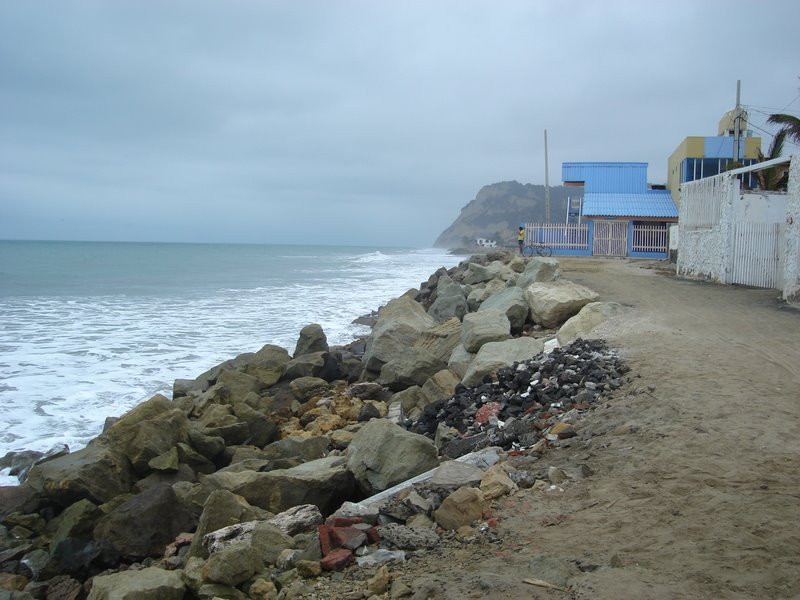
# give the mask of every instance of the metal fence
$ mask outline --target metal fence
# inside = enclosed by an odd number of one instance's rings
[[[668,228],[666,223],[634,223],[632,227],[632,241],[631,250],[634,252],[668,252]]]
[[[525,230],[525,244],[542,243],[547,245],[555,250],[559,249],[568,250],[585,250],[588,246],[588,224],[559,224],[527,223]]]

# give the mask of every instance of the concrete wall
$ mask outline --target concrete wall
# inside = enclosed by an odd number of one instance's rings
[[[677,272],[679,276],[704,279],[725,283],[729,283],[733,222],[767,223],[785,223],[785,242],[783,250],[784,267],[783,280],[783,298],[790,302],[800,302],[800,156],[792,156],[790,165],[788,193],[784,194],[742,194],[739,190],[739,183],[735,176],[757,170],[754,166],[739,169],[717,176],[723,179],[718,197],[721,207],[719,223],[712,227],[694,228],[688,226],[682,208],[679,220],[679,233],[680,245],[678,255]],[[685,184],[685,188],[689,186],[702,185],[703,180]],[[767,165],[780,161],[768,161]]]
[[[785,219],[786,225],[786,247],[784,267],[784,284],[783,297],[787,302],[800,303],[800,156],[795,155],[790,165],[786,215]]]

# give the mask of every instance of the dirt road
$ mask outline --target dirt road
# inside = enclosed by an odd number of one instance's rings
[[[551,464],[569,470],[585,464],[594,473],[587,478],[565,483],[561,491],[523,490],[496,505],[498,542],[450,545],[393,570],[393,575],[419,591],[414,598],[462,598],[683,599],[800,598],[800,311],[780,304],[777,291],[729,287],[679,280],[649,264],[617,260],[563,259],[563,276],[600,292],[601,299],[623,303],[625,313],[598,334],[619,350],[637,376],[618,395],[582,421],[583,432],[571,447],[549,452],[535,463],[544,472]],[[530,578],[544,579],[569,591],[548,589],[523,582]]]

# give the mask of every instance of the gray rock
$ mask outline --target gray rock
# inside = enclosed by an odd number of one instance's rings
[[[422,332],[434,326],[436,322],[432,317],[428,315],[422,305],[407,296],[403,296],[391,301],[379,311],[379,315],[371,334],[367,340],[365,353],[363,357],[364,372],[379,373],[383,365],[409,347],[413,345]]]
[[[462,326],[461,343],[468,352],[477,352],[484,344],[507,339],[510,333],[511,326],[508,318],[502,311],[495,309],[491,309],[465,315]]]
[[[422,388],[422,392],[426,400],[425,405],[429,404],[438,400],[452,397],[456,386],[460,383],[460,379],[450,369],[443,369],[435,374],[426,381]]]
[[[302,328],[293,354],[293,358],[306,354],[318,352],[328,352],[329,348],[326,336],[320,324],[311,324]]]
[[[484,475],[484,471],[477,466],[463,462],[455,461],[445,461],[433,473],[430,482],[431,486],[452,490],[465,486],[475,486],[479,484]]]
[[[377,399],[383,392],[384,388],[380,384],[373,382],[359,382],[349,387],[347,391],[348,395],[362,400]]]
[[[261,384],[264,388],[272,386],[279,381],[283,374],[286,365],[291,358],[286,349],[275,345],[268,344],[256,353],[244,364],[242,368],[244,372],[255,377]]]
[[[576,314],[587,304],[597,300],[598,294],[588,288],[566,280],[557,280],[559,281],[533,283],[525,289],[525,297],[531,310],[531,319],[535,322],[550,328],[557,326]]]
[[[421,387],[416,385],[395,393],[392,397],[392,405],[399,403],[402,413],[405,418],[412,418],[421,411],[428,399],[423,392]]]
[[[323,523],[323,517],[318,507],[310,504],[306,504],[293,507],[275,516],[267,521],[269,524],[273,525],[289,536],[294,536],[300,533],[310,530]]]
[[[471,285],[486,282],[494,278],[494,273],[486,266],[474,262],[470,262],[462,274],[461,279],[463,283]]]
[[[421,528],[412,528],[396,523],[391,523],[381,527],[380,530],[381,541],[391,548],[402,550],[425,550],[434,548],[440,543],[440,539],[434,530]]]
[[[462,379],[462,385],[471,386],[480,384],[485,376],[494,373],[498,368],[511,366],[514,362],[527,360],[541,353],[544,347],[543,341],[528,337],[521,337],[501,342],[491,342],[483,345]]]
[[[203,543],[209,555],[209,559],[216,553],[232,550],[240,550],[244,548],[252,548],[256,550],[259,557],[267,564],[274,564],[283,550],[293,547],[293,541],[291,537],[273,525],[263,521],[252,521],[237,524],[218,530],[204,536]]]
[[[261,382],[255,377],[239,370],[227,369],[222,369],[219,374],[217,381],[217,385],[223,385],[227,388],[228,394],[227,402],[231,404],[243,401],[248,394],[253,393],[258,393],[262,386]]]
[[[470,312],[474,312],[478,310],[481,304],[490,296],[506,288],[508,283],[499,279],[493,279],[482,286],[473,289],[470,293],[467,298],[468,307]]]
[[[179,533],[193,531],[197,525],[197,519],[195,515],[179,503],[171,485],[161,485],[147,489],[115,507],[98,522],[94,530],[95,539],[109,543],[122,557],[135,560],[150,556],[163,554],[164,549]]]
[[[243,522],[264,519],[270,515],[263,510],[250,505],[245,499],[226,490],[215,490],[207,498],[188,552],[187,557],[198,557],[204,559],[208,557],[208,553],[202,542],[206,535],[217,530]]]
[[[547,282],[559,280],[561,276],[560,266],[557,259],[551,258],[535,257],[528,260],[527,264],[524,271],[516,280],[516,285],[521,288],[524,289],[536,282]]]
[[[511,333],[517,333],[522,331],[524,325],[528,318],[530,310],[523,291],[517,287],[510,287],[497,292],[486,299],[480,306],[479,312],[491,309],[496,309],[501,311],[508,317],[511,327]]]
[[[262,455],[265,460],[272,460],[287,459],[297,457],[301,462],[305,462],[318,459],[324,457],[327,453],[328,447],[330,440],[324,436],[317,436],[306,438],[300,438],[291,436],[272,443],[263,449]]]
[[[437,292],[436,299],[428,310],[428,314],[432,316],[437,322],[444,322],[454,317],[460,320],[467,311],[467,305],[466,296],[462,287],[448,276],[444,275],[439,280],[437,287]]]
[[[312,461],[287,469],[279,469],[267,472],[245,471],[238,472],[220,471],[206,477],[202,483],[216,489],[226,489],[244,498],[252,505],[277,513],[301,504],[314,504],[325,514],[329,514],[345,500],[351,497],[355,489],[355,482],[352,474],[345,466],[343,457],[329,457]]]
[[[387,387],[392,391],[398,391],[414,385],[422,386],[426,381],[436,373],[446,367],[444,361],[422,348],[416,347],[410,347],[393,357],[384,364],[380,371],[379,382]]]
[[[246,581],[266,566],[266,562],[256,549],[244,543],[238,543],[211,553],[207,560],[203,571],[206,581],[234,587]]]
[[[128,492],[133,484],[134,477],[128,459],[121,453],[110,448],[104,439],[98,438],[86,447],[78,451],[33,466],[25,483],[38,493],[60,506],[67,506],[81,499],[87,499],[96,504],[102,504],[121,494]]]
[[[448,368],[459,377],[463,378],[467,371],[476,354],[467,352],[463,345],[459,344],[453,351],[448,361]]]
[[[462,325],[460,320],[454,317],[446,321],[437,324],[421,332],[414,341],[414,345],[429,352],[434,356],[446,362],[453,350],[460,342],[460,338]]]
[[[87,600],[183,600],[186,589],[180,571],[169,571],[154,567],[137,570],[122,571],[108,575],[99,575],[93,578],[91,590]]]
[[[557,334],[557,338],[560,345],[564,346],[579,338],[587,338],[594,329],[609,319],[620,314],[622,310],[621,304],[613,302],[592,302],[585,305],[577,314],[566,321],[560,328]]]
[[[293,395],[302,404],[314,396],[324,393],[331,388],[328,382],[318,377],[300,377],[290,382],[289,387]]]
[[[208,380],[188,379],[176,379],[173,384],[173,400],[190,395],[199,395],[208,389],[209,385]]]
[[[301,355],[288,361],[285,366],[283,375],[283,379],[291,380],[304,377],[310,377],[326,379],[325,375],[328,369],[328,364],[329,352],[315,352]]]
[[[372,494],[384,490],[433,468],[438,465],[437,450],[431,441],[425,437],[408,431],[384,419],[375,419],[365,424],[355,435],[348,449],[347,460],[347,467],[353,474],[364,494]]]
[[[157,395],[140,404],[121,417],[105,434],[110,447],[125,455],[129,460],[136,472],[143,476],[151,469],[148,464],[150,460],[168,451],[178,443],[188,441],[189,420],[184,412],[164,396]]]

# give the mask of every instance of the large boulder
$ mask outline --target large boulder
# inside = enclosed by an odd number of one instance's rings
[[[497,292],[486,299],[481,305],[478,312],[494,309],[500,310],[508,317],[511,327],[511,333],[517,333],[521,332],[530,312],[523,290],[517,287],[510,287]]]
[[[460,342],[460,338],[462,325],[460,320],[454,317],[446,321],[437,324],[421,332],[414,342],[415,346],[426,350],[440,359],[446,361],[449,357],[454,349]]]
[[[381,369],[378,381],[393,391],[398,391],[414,385],[423,385],[427,379],[447,366],[443,360],[422,348],[413,346],[408,348],[403,352],[398,354],[385,363]]]
[[[248,470],[238,471],[221,470],[206,477],[201,484],[206,488],[225,489],[244,498],[250,504],[277,513],[301,504],[315,504],[323,514],[329,514],[344,501],[352,497],[355,487],[353,476],[346,467],[344,458],[335,456],[315,460],[287,469],[279,469],[267,472],[261,472]]]
[[[238,370],[224,369],[219,374],[216,385],[224,385],[227,391],[227,402],[231,403],[242,401],[249,393],[258,393],[261,388],[261,382],[254,376]]]
[[[322,327],[318,324],[311,324],[302,328],[293,354],[293,358],[306,354],[317,352],[328,352],[329,350],[327,339]]]
[[[246,423],[249,435],[245,443],[255,446],[262,447],[276,440],[279,436],[278,428],[274,421],[261,411],[254,409],[243,402],[233,405],[233,411],[239,423]]]
[[[340,373],[338,367],[334,359],[329,352],[320,351],[301,355],[288,361],[285,366],[284,371],[283,378],[287,380],[291,380],[303,377],[311,377],[320,378],[330,382],[337,379]]]
[[[515,362],[519,362],[530,359],[542,352],[545,344],[540,340],[528,337],[521,337],[501,342],[491,342],[483,345],[470,365],[462,380],[462,385],[473,386],[480,384],[486,375],[490,375],[500,368],[510,366]]]
[[[257,520],[270,517],[268,512],[252,506],[242,497],[225,490],[216,490],[209,495],[204,505],[187,557],[196,556],[204,559],[208,557],[208,553],[203,543],[205,535],[223,528],[243,522]]]
[[[496,309],[490,309],[465,315],[462,326],[461,343],[468,352],[477,352],[484,344],[507,339],[511,330],[510,321],[503,311]]]
[[[269,564],[274,564],[283,550],[293,547],[293,539],[270,522],[258,521],[250,521],[228,526],[204,536],[203,542],[209,556],[203,571],[207,580],[234,586],[250,578],[243,573],[254,568],[250,575]],[[236,558],[239,553],[243,561],[237,565]]]
[[[557,334],[557,338],[560,345],[564,346],[579,338],[587,338],[592,331],[607,320],[621,313],[622,309],[620,304],[613,302],[592,302],[587,304],[574,316],[569,319],[562,325]]]
[[[105,434],[110,447],[127,456],[136,472],[142,476],[150,470],[149,461],[163,454],[180,442],[187,442],[190,424],[186,414],[171,401],[161,395],[157,395],[140,404],[125,414],[108,429]]]
[[[67,506],[82,499],[87,499],[97,504],[102,504],[121,494],[129,492],[134,481],[134,476],[128,459],[121,453],[109,447],[104,437],[95,440],[83,449],[33,466],[26,481],[28,486],[57,505]]]
[[[474,353],[467,352],[463,345],[459,344],[453,351],[448,361],[448,368],[459,377],[463,378],[475,356]]]
[[[460,284],[456,283],[449,276],[445,275],[440,278],[438,283],[436,297],[428,312],[436,321],[443,322],[454,317],[461,319],[468,310],[467,305],[466,296]]]
[[[557,259],[551,258],[536,257],[529,260],[524,270],[515,282],[517,286],[524,289],[536,282],[548,282],[560,279],[561,273],[559,262]]]
[[[468,307],[470,312],[474,312],[478,310],[481,304],[489,297],[507,287],[507,282],[499,279],[493,279],[479,287],[473,287],[467,298]]]
[[[197,524],[197,517],[179,502],[171,486],[164,484],[146,489],[114,508],[99,521],[94,529],[95,539],[109,543],[123,558],[136,560],[155,555],[162,555],[165,547],[180,533],[193,531]]]
[[[407,296],[402,296],[391,301],[380,310],[377,320],[367,341],[363,359],[364,371],[375,374],[379,373],[384,364],[414,344],[421,333],[435,325],[437,321],[427,314],[422,305]]]
[[[155,567],[149,567],[139,570],[133,570],[123,571],[107,575],[100,575],[93,578],[91,590],[88,595],[88,600],[182,600],[186,591],[185,585],[180,571],[171,571]]]
[[[257,378],[264,388],[271,386],[278,382],[282,376],[286,364],[291,358],[286,349],[279,346],[268,344],[253,355],[250,359],[243,367],[244,372]]]
[[[592,290],[583,286],[567,280],[559,280],[550,282],[536,282],[525,288],[525,297],[531,310],[531,317],[533,321],[549,328],[556,327],[579,312],[585,305],[598,299],[598,294]]]
[[[455,373],[449,369],[443,369],[428,379],[422,387],[422,391],[426,399],[426,405],[441,399],[446,399],[452,397],[455,391],[456,386],[460,383],[460,377],[457,377]],[[424,409],[424,406],[419,407]]]
[[[487,266],[475,262],[471,262],[466,265],[466,267],[461,275],[461,281],[466,284],[473,285],[486,282],[492,279],[494,275]]]
[[[354,475],[362,491],[370,496],[438,466],[437,449],[427,437],[412,433],[385,419],[373,419],[367,423],[357,432],[348,448],[347,459],[347,467]]]

